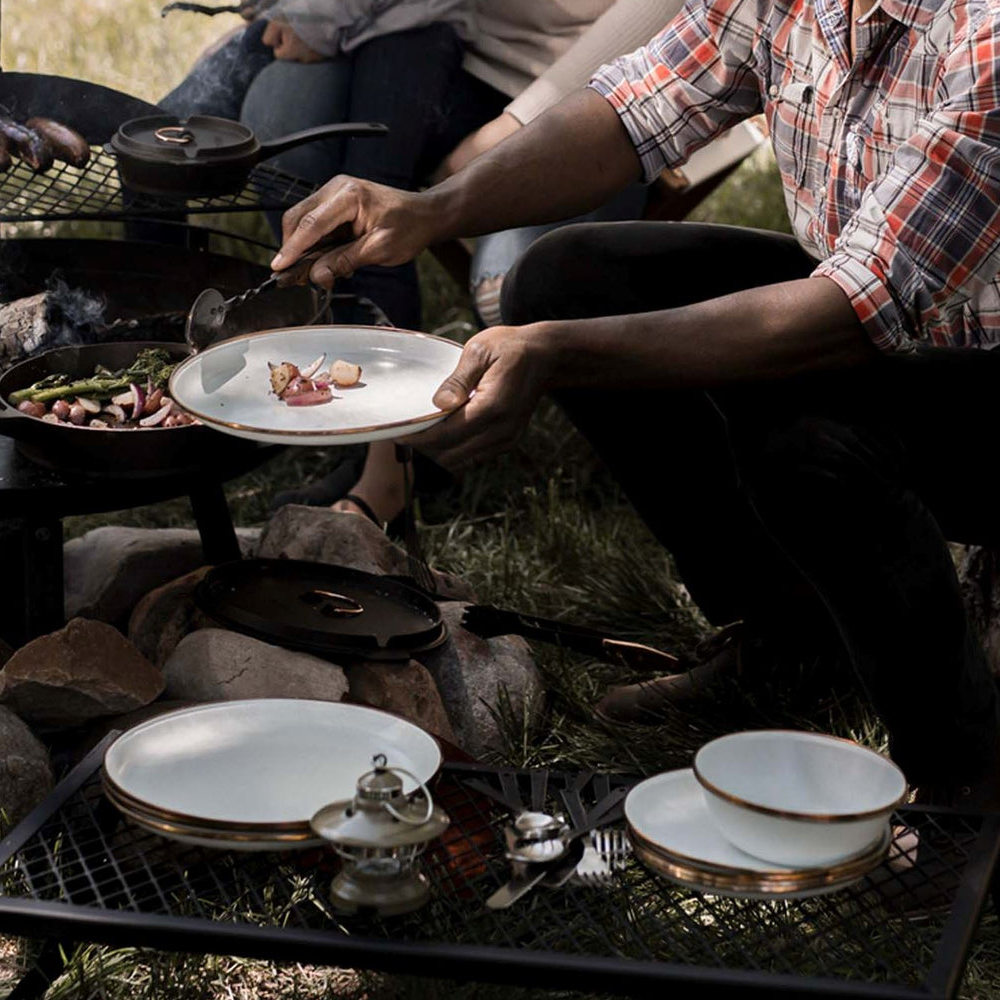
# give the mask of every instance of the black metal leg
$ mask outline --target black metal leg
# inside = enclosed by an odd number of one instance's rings
[[[206,483],[193,488],[190,494],[190,501],[201,539],[204,555],[207,563],[214,565],[241,559],[241,552],[222,485],[218,483]]]
[[[7,996],[7,1000],[40,1000],[51,985],[64,971],[66,964],[66,956],[72,954],[75,946],[56,939],[49,938],[44,940],[40,951],[31,967]]]
[[[5,567],[14,592],[8,596],[0,610],[0,634],[14,649],[35,637],[57,630],[65,624],[63,594],[63,539],[61,522],[57,520],[24,518],[0,524],[0,559]]]

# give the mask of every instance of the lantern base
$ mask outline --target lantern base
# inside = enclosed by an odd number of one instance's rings
[[[393,916],[408,913],[420,908],[428,901],[430,893],[427,879],[421,874],[413,870],[388,876],[383,874],[370,874],[356,870],[344,870],[334,879],[331,886],[331,900],[337,912],[353,914],[361,910],[373,911],[380,916]]]

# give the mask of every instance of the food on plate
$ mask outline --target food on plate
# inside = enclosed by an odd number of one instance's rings
[[[299,407],[319,405],[330,401],[334,398],[331,387],[346,388],[356,385],[359,381],[362,373],[361,367],[342,360],[335,360],[327,370],[321,370],[326,358],[325,354],[301,370],[295,364],[286,361],[279,364],[269,363],[271,391],[282,401],[290,406]]]
[[[54,373],[26,388],[12,393],[8,400],[22,413],[48,422],[100,429],[135,429],[184,426],[200,422],[177,407],[165,391],[170,376],[176,365],[167,351],[159,348],[147,348],[139,351],[135,360],[128,368],[113,373],[100,365],[89,378],[75,379],[61,373]]]

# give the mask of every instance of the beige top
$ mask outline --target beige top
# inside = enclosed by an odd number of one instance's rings
[[[631,51],[648,41],[678,13],[684,0],[504,0],[473,0],[473,20],[465,65],[467,72],[515,99],[506,110],[524,125],[573,91],[585,86],[598,66]]]

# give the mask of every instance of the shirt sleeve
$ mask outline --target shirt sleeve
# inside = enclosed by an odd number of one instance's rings
[[[755,71],[754,47],[758,24],[766,21],[756,0],[690,0],[674,20],[647,45],[600,68],[589,85],[607,99],[618,113],[640,157],[647,181],[653,181],[664,169],[680,167],[693,152],[736,123],[762,111],[760,83]]]
[[[920,343],[947,345],[946,326],[979,290],[994,281],[1000,271],[1000,109],[997,98],[998,25],[992,18],[952,51],[944,64],[935,106],[896,149],[888,169],[863,192],[858,210],[844,227],[831,254],[813,273],[833,280],[851,300],[857,316],[876,346],[885,351],[905,351]]]

